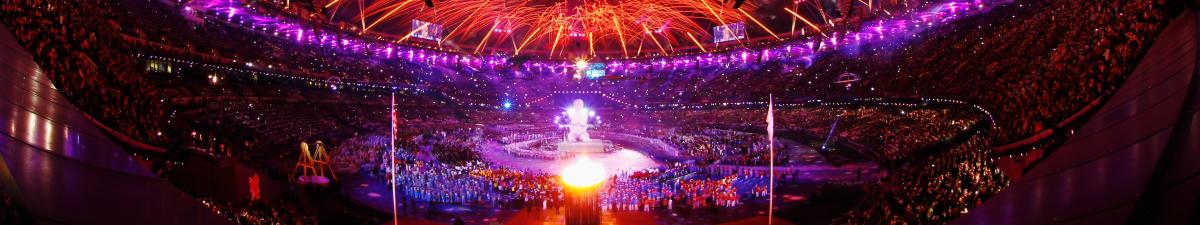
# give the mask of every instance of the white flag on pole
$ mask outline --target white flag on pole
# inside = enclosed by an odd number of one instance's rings
[[[768,108],[768,112],[766,117],[767,127],[767,135],[768,133],[769,142],[773,142],[774,131],[773,104],[773,99],[770,99],[769,102]]]
[[[775,174],[774,169],[774,146],[773,142],[774,130],[773,105],[773,95],[769,95],[768,112],[766,117],[769,153],[769,173],[768,194],[769,203],[768,206],[768,225],[773,224],[774,194],[773,196]]]

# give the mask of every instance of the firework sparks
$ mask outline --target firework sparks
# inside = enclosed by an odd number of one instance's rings
[[[432,9],[420,4],[412,4],[413,0],[333,0],[325,6],[332,19],[362,23],[362,31],[367,31],[404,33],[411,28],[407,26],[411,20],[420,20],[454,28],[442,38],[453,42],[476,44],[476,52],[491,50],[500,51],[511,47],[487,39],[506,38],[519,38],[508,52],[517,53],[549,49],[551,55],[556,50],[587,53],[620,48],[619,52],[629,55],[627,43],[642,43],[651,38],[665,54],[666,49],[691,44],[684,41],[690,38],[711,38],[706,27],[744,20],[745,13],[727,6],[712,4],[702,0],[627,0],[615,2],[586,0],[549,3],[536,0],[469,0],[447,1]],[[752,11],[756,8],[751,2],[740,8]],[[583,45],[565,45],[559,42],[564,41]],[[632,32],[645,29],[648,33]]]

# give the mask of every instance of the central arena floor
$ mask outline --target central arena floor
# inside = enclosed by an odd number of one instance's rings
[[[576,161],[576,158],[582,155],[577,155],[567,158],[555,159],[551,160],[519,157],[505,152],[499,148],[486,147],[487,150],[480,152],[481,157],[486,161],[512,169],[538,173],[556,173],[567,165]],[[626,148],[622,148],[614,152],[602,153],[590,153],[584,154],[591,160],[600,163],[604,166],[606,174],[617,174],[621,172],[641,171],[662,166],[662,164],[653,158],[641,152]]]
[[[394,203],[399,222],[403,224],[450,223],[453,218],[460,218],[469,224],[558,224],[562,222],[561,214],[555,208],[543,209],[539,207],[525,209],[485,204],[465,204],[421,202],[407,199],[402,193],[393,203],[391,191],[381,177],[367,174],[352,174],[344,180],[340,191],[354,201],[364,204],[383,212],[392,213]],[[851,162],[836,166],[831,165],[813,148],[791,140],[779,139],[785,147],[776,150],[778,155],[788,155],[789,161],[776,167],[777,173],[787,175],[780,185],[786,185],[785,192],[776,192],[780,197],[779,208],[802,203],[823,184],[829,182],[859,182],[877,179],[877,166],[868,162]],[[747,200],[737,206],[708,209],[690,209],[678,207],[672,210],[661,209],[648,211],[605,211],[606,215],[621,215],[612,218],[623,218],[607,220],[605,224],[737,224],[747,221],[751,224],[757,223],[751,219],[765,216],[766,201]],[[652,168],[666,168],[675,163],[686,163],[671,155],[674,147],[654,146],[640,146],[635,144],[617,143],[617,151],[605,153],[588,153],[589,159],[604,164],[607,174],[644,170]],[[574,162],[574,157],[559,159],[545,159],[519,156],[505,151],[502,143],[491,142],[482,144],[478,150],[482,159],[491,165],[533,173],[556,173],[568,164]],[[765,175],[769,168],[762,166],[709,165],[705,168],[716,170],[732,170]],[[742,193],[753,188],[746,185],[766,182],[766,177],[748,177],[734,185]]]

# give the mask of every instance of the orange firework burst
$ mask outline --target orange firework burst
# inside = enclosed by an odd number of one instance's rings
[[[703,39],[712,37],[709,30],[712,26],[745,21],[748,15],[713,0],[572,0],[563,1],[543,0],[457,0],[439,1],[434,8],[426,7],[421,0],[340,0],[328,2],[326,11],[332,18],[361,26],[365,32],[378,32],[404,36],[412,30],[409,20],[427,21],[444,26],[443,40],[438,45],[459,46],[467,51],[518,54],[534,54],[546,56],[577,56],[585,54],[628,55],[632,48],[659,48],[665,53],[675,48],[691,46],[693,38]],[[755,5],[749,1],[740,8],[747,11],[754,11]]]

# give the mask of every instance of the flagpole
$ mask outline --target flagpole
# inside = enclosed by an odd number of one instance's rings
[[[775,172],[774,163],[775,155],[773,141],[774,130],[773,105],[773,95],[769,95],[768,112],[768,123],[767,130],[769,143],[769,173],[768,196],[769,201],[768,210],[768,225],[773,225],[774,194],[773,196]]]
[[[388,160],[390,180],[392,196],[392,204],[394,225],[398,225],[398,217],[396,201],[397,198],[396,193],[396,185],[395,178],[396,174],[394,157],[395,153],[396,124],[395,109],[395,93],[394,90],[391,94],[391,99],[389,116],[390,118],[391,124],[389,148],[389,155],[384,159]]]

